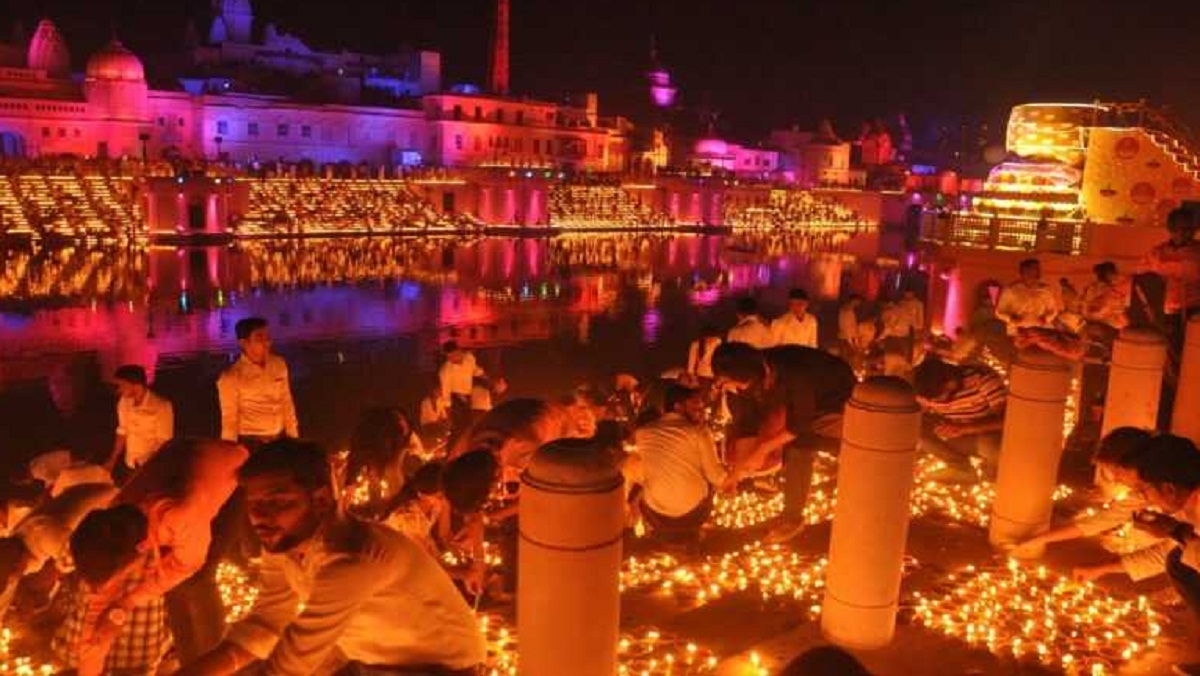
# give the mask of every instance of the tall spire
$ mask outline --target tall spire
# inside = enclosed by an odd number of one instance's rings
[[[510,34],[509,30],[510,14],[510,0],[497,0],[490,68],[490,88],[493,93],[500,94],[508,94],[510,85],[509,76],[509,54]]]

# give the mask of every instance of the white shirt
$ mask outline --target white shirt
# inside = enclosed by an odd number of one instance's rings
[[[128,468],[137,468],[154,454],[162,445],[174,436],[174,420],[172,403],[148,389],[141,404],[137,404],[132,397],[122,397],[117,404],[118,427],[115,434],[126,437],[124,462]]]
[[[997,302],[996,316],[1007,324],[1009,334],[1014,336],[1019,328],[1032,327],[1048,327],[1061,310],[1061,304],[1055,292],[1046,284],[1039,282],[1032,288],[1022,281],[1017,281],[1005,287],[1002,291]]]
[[[713,378],[715,374],[712,369],[712,357],[716,350],[723,342],[721,338],[715,336],[694,340],[690,345],[687,366],[687,373],[704,378]]]
[[[476,376],[483,376],[483,371],[477,365],[475,357],[472,353],[467,352],[460,363],[455,363],[447,359],[439,369],[439,378],[441,386],[441,390],[445,396],[458,395],[465,397],[470,397],[473,387],[473,381]]]
[[[770,330],[757,315],[741,319],[728,333],[727,338],[728,342],[739,342],[747,344],[758,349],[766,349],[772,346],[772,338]]]
[[[692,423],[678,413],[668,413],[659,420],[636,430],[634,440],[642,460],[643,478],[643,499],[654,512],[669,517],[683,516],[697,507],[710,492],[710,486],[719,485],[725,480],[727,472],[720,463],[711,433],[706,427]]]
[[[217,382],[222,418],[222,440],[235,441],[241,436],[273,437],[283,434],[292,437],[299,437],[298,423],[291,391],[287,363],[280,357],[270,353],[262,367],[243,356],[222,373]]]
[[[918,299],[914,298],[912,299],[902,299],[897,302],[897,307],[903,320],[911,329],[915,333],[920,333],[924,330],[925,324],[925,311],[924,304]]]
[[[772,345],[776,346],[791,345],[796,345],[814,348],[818,347],[818,321],[814,316],[806,312],[802,318],[798,318],[793,312],[788,312],[773,321],[771,325]]]
[[[462,670],[485,662],[486,646],[473,613],[444,570],[420,545],[385,526],[346,518],[332,522],[299,551],[283,554],[264,554],[260,574],[260,593],[251,614],[230,629],[226,638],[265,662],[262,674],[300,676],[323,674],[335,649],[347,660],[382,666],[435,666]]]

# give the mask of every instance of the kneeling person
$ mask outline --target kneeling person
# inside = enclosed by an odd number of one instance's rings
[[[335,672],[343,666],[338,659],[373,667],[399,668],[421,674],[470,675],[486,658],[486,648],[473,614],[439,564],[417,544],[382,525],[364,522],[338,514],[332,494],[329,465],[323,452],[312,444],[284,439],[266,445],[242,467],[238,478],[246,493],[250,521],[265,550],[260,577],[260,595],[250,615],[232,627],[224,642],[182,674],[232,674],[256,661],[262,661],[260,673],[301,676]]]

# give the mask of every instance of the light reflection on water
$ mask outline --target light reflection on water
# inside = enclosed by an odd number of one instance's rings
[[[803,286],[817,299],[823,339],[835,340],[836,299],[853,291],[871,297],[893,286],[900,270],[895,257],[865,261],[837,251],[812,251],[814,243],[800,236],[746,237],[658,236],[564,237],[549,239],[358,239],[239,243],[233,247],[121,250],[0,251],[0,415],[27,432],[9,448],[34,449],[73,426],[71,442],[100,452],[111,444],[111,396],[98,382],[123,362],[153,367],[157,388],[175,400],[181,433],[204,434],[216,429],[215,376],[237,351],[232,326],[242,317],[259,314],[269,319],[277,350],[289,359],[304,432],[330,444],[344,440],[363,406],[415,402],[432,377],[439,343],[453,337],[476,350],[486,368],[509,379],[515,395],[555,396],[584,379],[605,379],[620,370],[650,374],[683,362],[687,343],[704,323],[732,325],[731,298],[754,292],[770,314],[781,311],[790,286]]]

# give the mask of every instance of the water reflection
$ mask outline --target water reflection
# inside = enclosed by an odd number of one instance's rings
[[[452,336],[476,350],[491,370],[511,373],[516,393],[546,395],[567,380],[604,377],[619,369],[645,373],[677,364],[702,323],[732,324],[729,299],[741,293],[755,293],[770,311],[781,311],[788,287],[801,284],[818,300],[825,339],[834,337],[836,299],[852,291],[871,297],[894,286],[902,268],[894,258],[864,259],[806,238],[759,235],[742,237],[662,236],[563,237],[548,239],[354,239],[244,242],[228,247],[134,250],[7,251],[0,254],[0,397],[32,384],[40,389],[63,369],[99,377],[123,363],[139,363],[156,370],[159,387],[175,399],[190,401],[180,423],[188,433],[205,433],[216,417],[212,380],[237,350],[232,327],[241,316],[260,315],[269,319],[278,350],[292,363],[302,417],[317,437],[337,438],[364,404],[414,401],[434,367],[438,344]]]

